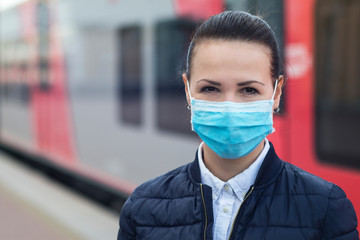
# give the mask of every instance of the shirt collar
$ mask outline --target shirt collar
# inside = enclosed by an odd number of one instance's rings
[[[198,156],[201,178],[201,182],[211,187],[212,189],[213,198],[216,199],[218,198],[223,187],[225,183],[225,182],[218,178],[210,172],[206,166],[205,166],[202,155],[202,149],[204,142],[202,142],[199,147],[198,150]]]
[[[244,196],[248,190],[254,183],[260,168],[264,159],[270,148],[269,142],[265,137],[265,145],[263,149],[255,161],[246,169],[226,182],[223,181],[212,174],[205,165],[203,159],[202,155],[202,151],[203,141],[200,145],[198,149],[198,157],[202,183],[212,187],[213,197],[215,200],[219,198],[221,192],[225,184],[229,185],[237,197],[242,201]]]

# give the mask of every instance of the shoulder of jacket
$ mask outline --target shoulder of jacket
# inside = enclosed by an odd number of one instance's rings
[[[285,162],[284,174],[295,191],[300,194],[302,193],[308,195],[320,195],[328,198],[337,197],[345,197],[345,195],[341,188],[334,184],[317,176],[306,171],[298,167],[287,162]]]
[[[184,165],[177,168],[157,177],[147,181],[142,184],[135,189],[131,196],[132,201],[143,198],[179,198],[184,195],[188,194],[187,190],[189,190],[188,186],[192,183],[189,178],[187,169],[191,163]]]

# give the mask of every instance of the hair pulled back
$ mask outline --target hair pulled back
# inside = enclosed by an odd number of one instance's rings
[[[271,66],[271,75],[274,81],[280,76],[280,62],[278,45],[274,33],[268,24],[262,19],[258,17],[242,11],[226,11],[216,15],[212,16],[198,27],[189,45],[186,64],[186,75],[190,81],[192,59],[197,45],[203,41],[212,40],[237,40],[261,44],[269,48],[271,52],[270,60]]]

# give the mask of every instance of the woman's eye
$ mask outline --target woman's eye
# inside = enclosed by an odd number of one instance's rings
[[[257,94],[258,92],[258,90],[254,88],[250,87],[245,87],[247,88],[243,88],[242,91],[244,93],[248,95],[250,95]]]
[[[201,90],[201,92],[207,93],[216,92],[219,90],[215,87],[209,86],[205,86],[207,87],[203,87]]]

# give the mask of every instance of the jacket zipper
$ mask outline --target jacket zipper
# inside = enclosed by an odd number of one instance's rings
[[[232,226],[228,240],[230,240],[232,235],[233,230],[235,225],[236,219],[237,219],[241,208],[243,204],[246,200],[251,194],[253,191],[254,187],[253,185],[248,193],[245,197],[239,208],[235,218],[233,226]]]
[[[204,235],[204,240],[206,240],[207,224],[208,224],[207,219],[207,211],[205,202],[203,188],[203,184],[200,184],[201,191],[202,201],[204,208],[205,216],[205,220]]]

